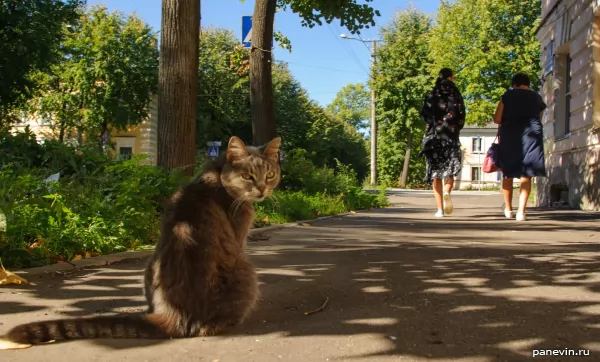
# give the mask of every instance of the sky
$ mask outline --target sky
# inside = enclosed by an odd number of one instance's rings
[[[312,99],[325,106],[333,100],[337,92],[346,84],[367,81],[371,62],[369,45],[359,41],[341,39],[340,34],[349,34],[348,30],[341,27],[339,21],[334,21],[330,25],[316,26],[313,29],[301,26],[300,17],[288,10],[277,13],[275,19],[275,30],[280,31],[289,38],[292,46],[292,53],[276,45],[273,53],[276,60],[288,62],[291,72],[309,94]],[[253,14],[254,1],[250,0],[201,0],[201,27],[210,26],[231,29],[241,39],[241,17]],[[362,31],[360,36],[364,39],[378,39],[378,29],[392,19],[395,13],[412,5],[425,13],[434,14],[439,6],[439,0],[375,0],[369,4],[381,12],[381,16],[376,18],[376,27]],[[104,5],[110,10],[120,10],[126,13],[135,12],[156,31],[160,31],[161,19],[161,0],[88,0],[89,5]]]

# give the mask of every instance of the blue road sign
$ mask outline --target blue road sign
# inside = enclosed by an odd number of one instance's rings
[[[242,44],[244,48],[251,48],[252,42],[252,16],[242,16]],[[272,38],[271,43],[271,49],[273,46],[274,42],[274,38]]]
[[[219,148],[216,146],[212,146],[208,148],[208,154],[209,158],[214,159],[215,159],[218,157],[219,153]]]
[[[242,16],[242,43],[245,48],[250,48],[252,43],[251,42],[252,19],[252,16]]]

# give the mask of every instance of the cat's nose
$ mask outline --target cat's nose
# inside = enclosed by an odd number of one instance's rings
[[[265,189],[266,191],[266,186],[259,186],[261,187],[257,187],[257,189],[262,193],[260,194],[264,194]]]

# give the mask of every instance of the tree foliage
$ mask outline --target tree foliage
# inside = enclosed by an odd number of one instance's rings
[[[60,45],[65,35],[64,28],[77,20],[77,10],[81,3],[81,0],[47,0],[43,1],[35,0],[0,0],[0,125],[10,109],[20,99],[27,99],[36,86],[35,81],[30,77],[34,71],[47,71],[51,65],[61,59]]]
[[[302,25],[312,28],[316,25],[323,25],[323,20],[327,23],[331,23],[334,19],[339,19],[341,27],[345,27],[352,33],[360,33],[360,29],[367,28],[375,25],[375,16],[380,16],[380,12],[367,5],[374,0],[365,0],[366,4],[361,4],[355,0],[278,0],[278,6],[285,10],[288,6],[292,11],[300,16]]]
[[[276,133],[275,113],[272,89],[272,56],[270,50],[270,42],[274,35],[273,26],[274,18],[277,7],[284,10],[288,8],[293,12],[299,15],[303,26],[312,27],[316,25],[322,25],[323,21],[330,23],[335,19],[340,19],[341,25],[346,28],[352,33],[360,33],[361,29],[375,25],[375,17],[381,14],[369,5],[374,0],[365,0],[366,4],[361,4],[356,0],[257,0],[255,4],[253,19],[251,59],[250,70],[251,105],[254,143],[263,143],[271,139]],[[288,43],[283,45],[289,50],[292,46]],[[281,43],[281,34],[277,34],[278,38]]]
[[[467,112],[467,123],[483,125],[489,123],[500,97],[510,85],[511,76],[517,72],[526,72],[533,80],[537,79],[540,69],[540,49],[534,33],[539,21],[541,10],[541,1],[458,0],[454,1],[443,0],[438,12],[436,21],[437,25],[432,31],[431,42],[431,53],[434,63],[432,74],[444,67],[451,67],[455,72],[457,85],[464,94]],[[537,88],[535,80],[533,85]]]
[[[34,76],[40,85],[40,91],[30,104],[30,110],[52,120],[62,135],[74,129],[85,132],[92,139],[99,139],[102,133],[112,128],[123,129],[130,125],[135,125],[147,118],[152,95],[156,93],[157,81],[158,51],[156,47],[156,38],[150,27],[135,15],[127,16],[120,12],[109,12],[105,7],[95,6],[81,14],[79,23],[75,26],[72,32],[67,32],[64,41],[65,56],[47,72],[39,72]]]
[[[207,27],[202,29],[200,39],[198,83],[198,110],[197,145],[201,149],[205,147],[206,141],[220,140],[225,141],[232,135],[236,135],[247,142],[251,141],[251,131],[249,105],[248,72],[249,56],[247,50],[242,48],[236,36],[231,30]]]
[[[365,129],[368,125],[368,121],[370,114],[370,93],[366,86],[362,83],[357,83],[355,84],[349,84],[343,87],[337,94],[333,101],[327,106],[327,110],[337,117],[346,122],[358,130]]]
[[[382,28],[383,45],[378,48],[375,76],[372,82],[376,90],[377,98],[376,106],[378,123],[378,175],[383,184],[397,185],[405,158],[410,135],[418,145],[425,129],[420,116],[424,93],[432,86],[428,40],[433,21],[425,14],[413,8],[397,13],[390,23]],[[423,170],[413,167],[408,179],[408,183],[419,183]],[[409,156],[413,165],[424,165],[419,159],[418,152],[411,152]]]
[[[316,166],[327,166],[332,168],[337,165],[335,159],[353,168],[359,177],[364,177],[367,170],[367,153],[363,139],[355,129],[317,104],[291,73],[286,63],[277,61],[273,66],[273,84],[275,117],[278,135],[282,137],[282,148],[286,154],[300,148]],[[234,134],[247,142],[252,142],[252,134],[248,86],[248,52],[240,47],[233,33],[228,30],[216,28],[203,28],[200,44],[198,110],[198,146],[204,150],[206,141],[225,141]]]

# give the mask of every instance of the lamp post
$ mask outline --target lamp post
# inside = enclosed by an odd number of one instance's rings
[[[377,184],[377,160],[376,156],[377,152],[377,127],[376,122],[375,99],[375,91],[373,86],[371,86],[371,128],[370,132],[371,136],[371,182],[370,182],[373,186]],[[351,40],[356,40],[365,43],[371,43],[371,71],[374,76],[376,61],[376,43],[383,40],[369,39],[361,39],[348,36],[344,34],[341,34],[340,37],[344,39]]]

